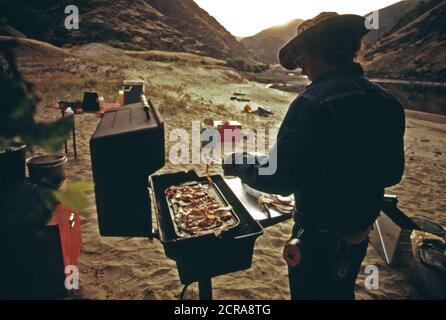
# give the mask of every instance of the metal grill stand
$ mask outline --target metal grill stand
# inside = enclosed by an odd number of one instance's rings
[[[212,278],[206,278],[198,281],[199,293],[199,299],[202,300],[212,300],[212,295],[213,297],[212,290]]]

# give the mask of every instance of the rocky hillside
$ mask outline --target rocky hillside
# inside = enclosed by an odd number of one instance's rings
[[[102,43],[128,50],[150,50],[157,49],[175,51],[184,51],[212,56],[217,58],[234,57],[246,58],[250,56],[249,52],[222,26],[197,5],[193,0],[116,0],[112,1],[100,0],[44,0],[38,1],[28,0],[0,1],[1,6],[0,17],[0,35],[10,35],[14,32],[18,33],[59,46],[79,45],[89,43]],[[80,30],[67,30],[64,26],[65,17],[64,10],[66,6],[72,4],[77,5],[80,12]]]
[[[270,63],[278,63],[278,52],[281,47],[296,35],[297,27],[303,21],[299,19],[296,19],[284,25],[277,26],[264,30],[253,36],[241,39],[241,42],[256,56]]]
[[[403,0],[387,7],[378,10],[379,14],[379,28],[371,31],[364,37],[364,44],[367,49],[371,45],[379,38],[390,31],[400,20],[404,15],[416,7],[420,3],[427,0]],[[365,16],[371,15],[370,13]]]
[[[417,79],[435,81],[446,81],[446,33],[443,31],[446,30],[446,1],[442,0],[430,0],[421,2],[414,8],[401,17],[397,24],[393,26],[390,30],[377,38],[374,43],[370,44],[365,57],[367,70],[370,75],[391,78]]]

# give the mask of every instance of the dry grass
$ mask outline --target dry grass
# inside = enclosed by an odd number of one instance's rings
[[[185,62],[191,64],[210,65],[217,66],[215,65],[223,66],[227,63],[222,60],[217,59],[184,52],[172,52],[156,50],[151,50],[149,51],[125,51],[128,56],[141,59],[148,61],[171,62]]]

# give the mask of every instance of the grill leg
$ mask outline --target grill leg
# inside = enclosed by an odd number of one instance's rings
[[[202,279],[198,281],[199,293],[199,299],[202,300],[212,300],[212,278],[205,278],[207,279]]]
[[[68,147],[67,140],[65,140],[64,143],[65,150],[65,154],[68,155]],[[64,110],[62,107],[61,112],[61,117],[64,118],[65,116]]]
[[[76,136],[75,119],[75,115],[73,115],[73,119],[72,134],[73,144],[74,154],[74,158],[77,159],[77,151],[76,140]]]

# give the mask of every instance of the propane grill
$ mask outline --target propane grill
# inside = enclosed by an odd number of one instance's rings
[[[263,233],[263,228],[250,214],[222,177],[218,175],[211,177],[216,190],[232,210],[237,219],[236,226],[211,233],[186,237],[180,237],[175,229],[165,192],[167,188],[190,182],[208,184],[207,177],[199,177],[195,171],[151,175],[164,166],[164,122],[152,104],[148,115],[142,102],[107,111],[90,141],[93,175],[94,179],[99,228],[101,236],[128,237],[146,237],[159,240],[163,245],[166,256],[176,261],[180,280],[186,286],[193,282],[199,282],[200,298],[208,299],[212,297],[212,277],[250,268],[256,239]],[[152,201],[154,210],[153,214],[157,223],[154,231],[152,227]]]

